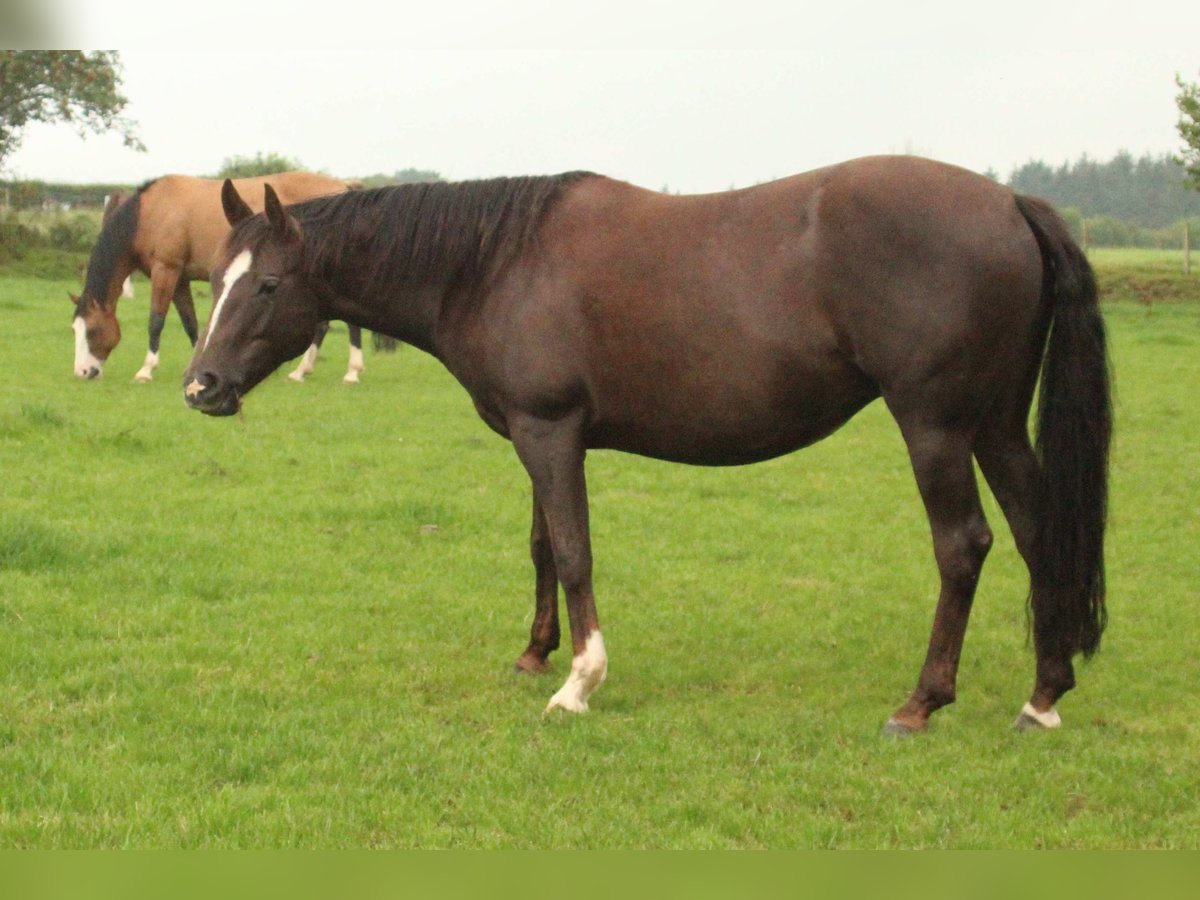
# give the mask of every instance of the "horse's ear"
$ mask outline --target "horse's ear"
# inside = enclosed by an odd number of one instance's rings
[[[230,179],[226,179],[222,185],[221,196],[224,213],[228,223],[232,226],[236,226],[246,219],[254,215],[253,211],[240,196]]]
[[[300,230],[299,223],[285,211],[274,189],[268,183],[264,185],[265,211],[274,232],[280,239],[298,241],[300,237]]]

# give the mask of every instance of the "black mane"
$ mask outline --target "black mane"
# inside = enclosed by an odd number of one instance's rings
[[[89,259],[85,284],[82,299],[92,298],[102,305],[107,305],[109,288],[115,265],[122,255],[130,251],[138,226],[141,196],[156,181],[152,180],[140,186],[134,195],[125,200],[104,222]]]
[[[370,266],[358,275],[364,295],[420,287],[434,281],[447,285],[448,291],[471,290],[500,272],[526,248],[549,208],[565,189],[593,173],[574,172],[551,176],[505,177],[474,181],[416,183],[343,193],[307,201],[287,208],[301,225],[309,270],[320,278],[357,264]],[[270,231],[265,215],[258,215],[240,224],[229,240],[235,245],[256,248]]]

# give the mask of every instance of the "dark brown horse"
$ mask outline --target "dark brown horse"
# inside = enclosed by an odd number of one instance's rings
[[[611,448],[694,465],[736,465],[769,459],[822,439],[880,395],[901,428],[928,517],[941,586],[927,657],[913,693],[888,721],[892,734],[924,729],[933,710],[953,701],[960,653],[981,566],[992,542],[974,479],[973,458],[994,490],[1030,572],[1036,679],[1020,727],[1058,726],[1055,702],[1074,685],[1073,656],[1097,651],[1105,623],[1103,558],[1110,406],[1105,337],[1091,268],[1052,208],[967,171],[918,158],[861,159],[744,190],[701,196],[667,196],[591,174],[393,187],[312,201],[285,210],[268,188],[265,215],[255,215],[230,184],[222,194],[233,229],[213,273],[214,312],[184,380],[186,403],[210,415],[232,415],[255,384],[304,347],[316,321],[338,317],[395,336],[437,356],[467,389],[485,423],[512,442],[532,481],[536,616],[519,668],[539,672],[559,642],[557,583],[565,588],[574,656],[570,674],[548,705],[581,712],[608,669],[593,596],[584,460],[588,448]],[[1041,388],[1036,452],[1025,427],[1039,373]]]
[[[221,181],[171,174],[142,185],[133,196],[106,203],[102,229],[90,257],[84,291],[74,302],[75,374],[82,378],[98,377],[110,353],[121,340],[116,305],[129,276],[136,270],[150,276],[149,350],[135,379],[145,382],[152,379],[168,308],[174,303],[185,331],[194,346],[198,332],[190,281],[207,279],[216,253],[229,229],[220,204]],[[357,184],[309,172],[289,172],[270,176],[274,189],[288,203],[352,189]],[[236,183],[258,203],[265,177],[239,179]]]

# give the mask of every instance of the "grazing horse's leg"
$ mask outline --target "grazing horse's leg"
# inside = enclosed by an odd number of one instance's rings
[[[329,329],[329,322],[322,322],[318,325],[312,341],[295,370],[287,376],[291,380],[298,382],[303,382],[306,376],[313,371],[320,347]]]
[[[1041,476],[1041,468],[1030,442],[1023,419],[999,434],[982,433],[976,443],[975,454],[984,475],[1007,519],[1016,544],[1029,569],[1031,582],[1039,577],[1035,555],[1037,497]],[[1054,706],[1058,699],[1074,686],[1074,672],[1071,657],[1035,641],[1037,660],[1036,683],[1031,699],[1014,723],[1021,730],[1058,727],[1062,722]],[[1032,610],[1035,636],[1041,631],[1035,624],[1048,613],[1035,604]]]
[[[971,435],[962,430],[922,425],[905,427],[902,421],[902,429],[930,523],[941,586],[927,656],[916,687],[908,701],[893,714],[884,731],[893,735],[924,730],[932,712],[955,701],[957,671],[965,632],[981,567],[993,540],[980,503],[971,454]]]
[[[342,382],[349,384],[359,383],[359,374],[365,370],[362,350],[361,335],[361,330],[359,326],[347,323],[348,327],[350,344],[348,368]]]
[[[151,381],[159,360],[158,353],[161,335],[165,322],[166,314],[179,285],[182,273],[180,269],[163,262],[156,262],[151,269],[151,308],[149,320],[149,348],[142,367],[134,376],[137,381],[147,383]]]
[[[547,658],[552,651],[558,648],[560,641],[560,628],[558,616],[558,578],[546,518],[540,505],[535,498],[533,505],[530,549],[536,575],[535,602],[535,616],[531,629],[529,646],[516,662],[516,669],[530,673],[541,673],[548,669]]]
[[[554,566],[565,593],[574,655],[571,671],[564,685],[550,700],[546,709],[561,708],[575,713],[588,710],[588,696],[606,677],[607,657],[599,627],[592,586],[592,567],[581,421],[581,413],[553,421],[524,417],[508,422],[514,446],[532,481],[535,501],[543,510],[552,548]]]
[[[174,303],[182,325],[193,347],[198,342],[198,326],[193,297],[188,280],[181,278],[174,294]]]

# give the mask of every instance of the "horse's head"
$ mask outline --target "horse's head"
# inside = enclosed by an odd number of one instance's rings
[[[320,289],[304,267],[304,252],[299,224],[283,208],[270,184],[265,186],[265,213],[256,216],[227,179],[222,188],[222,202],[227,220],[234,227],[221,250],[211,277],[214,303],[210,319],[183,380],[185,400],[189,406],[211,415],[231,415],[239,409],[241,398],[282,363],[305,351],[320,320]]]
[[[74,310],[72,325],[75,336],[75,355],[74,372],[77,377],[90,379],[98,377],[101,373],[104,362],[120,340],[120,329],[114,306],[102,303],[85,290],[82,297],[70,295]]]

